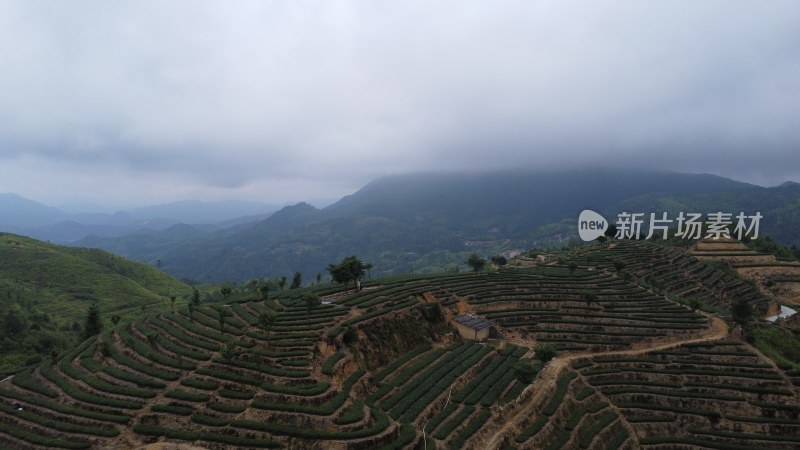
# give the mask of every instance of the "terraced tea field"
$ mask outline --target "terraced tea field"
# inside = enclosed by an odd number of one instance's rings
[[[747,283],[723,270],[719,270],[684,251],[677,248],[652,244],[641,241],[617,241],[614,248],[604,249],[592,249],[588,247],[577,256],[576,261],[587,259],[599,268],[611,272],[615,271],[614,262],[621,263],[624,272],[635,282],[657,292],[672,296],[677,299],[698,298],[713,306],[727,308],[736,299],[744,298],[758,310],[765,312],[770,298],[761,293],[754,285]]]
[[[676,346],[668,349],[633,355],[599,356],[577,360],[561,372],[555,389],[544,403],[532,407],[503,438],[508,445],[528,448],[701,448],[724,449],[791,449],[800,446],[800,396],[780,372],[738,341],[718,340]]]
[[[301,290],[290,290],[268,300],[209,306],[145,317],[109,329],[55,360],[22,372],[0,383],[0,446],[11,448],[133,448],[157,441],[182,442],[208,448],[309,448],[313,449],[486,448],[604,449],[609,448],[796,448],[800,443],[800,395],[789,377],[743,342],[723,338],[726,330],[720,319],[691,311],[643,281],[655,274],[664,281],[662,289],[678,296],[691,290],[717,299],[720,288],[729,296],[750,294],[754,305],[764,299],[737,280],[730,280],[689,256],[644,243],[592,251],[590,264],[583,254],[572,256],[581,265],[571,272],[566,264],[484,273],[408,277],[371,281],[357,294],[329,286],[315,290],[326,302],[307,306]],[[465,312],[478,313],[494,321],[502,337],[484,344],[464,341],[446,325],[450,317]],[[515,364],[530,357],[537,343],[550,343],[560,351],[530,384],[518,380]],[[618,257],[637,275],[626,279],[611,268]],[[429,316],[432,303],[443,305],[444,320]],[[272,313],[275,320],[265,327],[259,316]]]

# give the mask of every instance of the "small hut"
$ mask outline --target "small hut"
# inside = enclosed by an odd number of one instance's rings
[[[463,338],[465,339],[484,340],[496,334],[493,324],[488,320],[478,316],[468,314],[455,317],[453,320],[453,324]]]

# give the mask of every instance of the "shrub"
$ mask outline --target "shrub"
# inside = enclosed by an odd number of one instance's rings
[[[545,415],[541,415],[532,423],[521,432],[514,440],[518,443],[523,443],[539,432],[549,420],[549,416]]]
[[[388,365],[383,369],[375,374],[372,378],[373,383],[379,383],[387,376],[395,371],[401,366],[410,360],[423,353],[431,349],[430,345],[423,345],[405,354]]]
[[[530,384],[536,376],[542,367],[541,363],[531,358],[525,358],[517,361],[513,367],[514,372],[517,378],[521,383]]]
[[[333,397],[324,403],[319,405],[308,405],[296,403],[286,403],[270,402],[257,399],[251,402],[252,407],[261,409],[303,413],[326,416],[333,414],[347,399],[354,384],[364,375],[365,371],[362,369],[355,372],[348,377],[344,383],[341,390]]]
[[[333,421],[338,425],[346,425],[358,422],[364,419],[364,405],[363,401],[357,401],[344,410],[342,414]]]
[[[204,375],[241,384],[246,384],[256,386],[261,384],[261,379],[231,371],[219,369],[214,367],[204,367],[196,370],[195,373],[200,375]]]
[[[143,398],[152,398],[156,396],[155,392],[141,388],[135,388],[117,385],[109,383],[104,380],[84,372],[65,361],[59,362],[59,369],[65,374],[73,379],[82,381],[96,390],[113,394]]]
[[[580,391],[576,397],[577,401],[581,401],[588,397],[592,395],[596,392],[595,389],[589,386],[586,386]]]
[[[459,404],[451,402],[441,411],[435,415],[430,419],[426,425],[428,431],[434,431],[439,424],[452,414],[456,410],[459,408]]]
[[[206,405],[213,410],[225,413],[230,413],[237,414],[243,412],[246,408],[239,406],[230,404],[218,403],[214,402],[210,402]]]
[[[254,393],[250,391],[245,391],[225,389],[221,389],[219,392],[220,396],[227,398],[233,399],[244,400],[249,400],[254,397]]]
[[[163,396],[175,399],[180,400],[192,402],[205,402],[209,400],[209,395],[204,393],[197,393],[183,390],[179,389],[174,389],[167,392]]]
[[[556,350],[554,346],[546,343],[537,344],[534,348],[536,358],[546,364],[548,362],[554,357],[556,356]]]
[[[324,393],[330,388],[330,384],[326,382],[319,382],[312,384],[293,386],[282,385],[264,382],[260,385],[262,389],[273,392],[302,396],[315,396]]]
[[[554,414],[560,405],[568,389],[570,382],[578,375],[574,372],[570,372],[558,379],[556,390],[548,403],[544,409],[543,414],[550,416]]]
[[[377,419],[370,427],[347,431],[339,431],[335,432],[331,431],[285,425],[273,422],[263,421],[241,420],[235,420],[231,422],[231,426],[241,428],[267,432],[272,434],[303,438],[304,439],[333,440],[360,439],[376,435],[384,431],[390,425],[390,421],[387,415],[372,407],[371,414]]]
[[[222,418],[219,417],[200,414],[196,414],[191,416],[191,421],[199,424],[204,425],[215,427],[221,427],[226,426],[230,423],[230,419]]]
[[[475,432],[482,427],[491,416],[491,411],[482,408],[456,436],[451,442],[449,447],[452,449],[460,449]]]
[[[433,435],[437,439],[442,440],[446,439],[453,430],[466,421],[466,420],[476,409],[472,406],[466,405],[454,416],[440,427]]]
[[[225,444],[236,447],[278,448],[282,445],[274,441],[262,439],[242,437],[234,435],[209,432],[200,432],[184,430],[179,430],[152,425],[144,424],[138,424],[133,427],[133,431],[137,433],[151,436],[166,437],[171,439],[175,439],[191,441],[201,440]]]
[[[115,378],[133,383],[143,387],[148,387],[158,389],[163,389],[167,385],[159,381],[149,379],[140,375],[129,372],[112,365],[105,365],[102,371]]]
[[[325,360],[322,365],[321,372],[326,375],[333,375],[333,369],[336,363],[343,358],[344,358],[345,354],[341,352],[337,352],[332,355]]]
[[[64,414],[69,415],[83,417],[96,420],[121,424],[125,424],[130,421],[130,417],[118,414],[113,414],[100,412],[62,404],[54,401],[43,399],[0,388],[0,396],[7,398],[11,398]]]
[[[66,380],[53,371],[51,367],[47,365],[40,366],[40,373],[46,378],[55,384],[68,395],[74,399],[88,403],[102,406],[106,406],[114,408],[131,409],[140,409],[143,405],[142,403],[124,400],[113,399],[99,396],[82,390],[72,383]]]
[[[71,421],[67,422],[39,415],[30,411],[24,410],[18,410],[5,404],[0,404],[0,411],[10,416],[15,416],[47,428],[69,433],[78,433],[106,437],[113,437],[119,435],[119,431],[114,428],[107,428],[94,426],[84,425]]]
[[[198,378],[189,377],[181,379],[180,384],[185,386],[203,390],[213,390],[217,389],[219,385],[216,382]]]
[[[34,379],[32,376],[33,369],[26,369],[14,375],[11,381],[15,385],[24,389],[38,393],[51,398],[55,398],[59,395],[54,391],[44,386]]]
[[[112,344],[108,348],[112,358],[118,363],[135,371],[167,381],[175,381],[179,379],[178,374],[146,365],[133,358],[129,357],[116,349]]]
[[[0,432],[32,444],[50,448],[83,449],[88,448],[92,445],[88,442],[78,441],[71,441],[46,437],[40,434],[27,431],[17,426],[4,422],[0,422]]]
[[[163,412],[177,415],[188,416],[193,413],[193,408],[188,406],[168,404],[156,404],[151,407],[151,411],[156,412]]]

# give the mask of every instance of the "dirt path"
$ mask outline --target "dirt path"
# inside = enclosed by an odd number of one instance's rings
[[[592,353],[575,354],[557,357],[550,361],[537,376],[530,388],[536,387],[536,391],[525,402],[521,409],[516,413],[496,432],[492,436],[483,448],[492,450],[497,439],[507,433],[524,415],[529,414],[531,408],[542,403],[546,394],[550,392],[560,375],[576,360],[591,357],[614,356],[634,356],[655,351],[660,351],[691,343],[705,342],[723,339],[728,336],[728,324],[716,316],[702,312],[710,321],[712,326],[701,335],[693,337],[677,337],[656,345],[624,350],[620,350]],[[529,340],[526,345],[530,347],[535,343]]]

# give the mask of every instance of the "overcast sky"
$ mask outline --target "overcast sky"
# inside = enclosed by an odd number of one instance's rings
[[[344,196],[377,176],[414,171],[615,164],[718,174],[765,185],[800,179],[800,3],[796,1],[480,1],[164,1],[0,1],[0,192],[14,192],[52,205],[85,202],[126,207],[184,199],[216,200],[228,198],[280,202]]]

